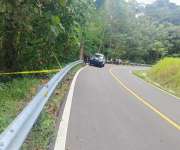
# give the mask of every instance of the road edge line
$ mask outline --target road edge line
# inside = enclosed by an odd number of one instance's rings
[[[176,128],[176,129],[180,131],[180,125],[174,121],[164,114],[162,113],[156,108],[151,104],[148,102],[142,97],[137,94],[132,90],[127,87],[117,76],[116,77],[112,71],[112,68],[110,68],[109,71],[112,77],[125,89],[135,97],[147,107],[157,114],[157,115],[172,126]]]
[[[69,119],[70,118],[71,106],[74,92],[75,86],[77,79],[77,78],[81,71],[85,69],[88,66],[86,66],[82,68],[77,71],[74,77],[70,87],[66,102],[63,112],[62,118],[60,122],[59,129],[58,127],[58,132],[55,143],[54,150],[65,150],[66,143],[66,139],[68,127]]]
[[[148,84],[152,87],[157,89],[168,95],[173,97],[174,98],[178,100],[180,100],[180,97],[177,96],[168,91],[168,88],[167,90],[164,88],[162,87],[161,89],[161,85],[159,86],[155,85],[159,83],[156,82],[151,80],[149,81],[148,81],[138,76],[132,72],[130,73],[134,76],[135,76],[141,80]]]

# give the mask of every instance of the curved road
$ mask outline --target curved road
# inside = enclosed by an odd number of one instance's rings
[[[142,69],[147,69],[143,67],[120,66],[112,65],[107,65],[104,68],[88,67],[81,72],[78,77],[76,83],[73,97],[66,141],[66,150],[180,150],[180,99],[174,97],[154,87],[133,75],[131,70]]]

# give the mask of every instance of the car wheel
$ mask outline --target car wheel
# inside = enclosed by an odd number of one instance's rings
[[[100,67],[104,67],[104,64],[101,64]]]

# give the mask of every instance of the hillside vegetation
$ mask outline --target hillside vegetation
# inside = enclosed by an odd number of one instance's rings
[[[136,73],[137,75],[145,79],[146,80],[156,84],[157,85],[161,86],[160,87],[165,89],[178,96],[180,96],[180,58],[174,58],[168,57],[170,58],[165,58],[161,60],[149,70],[146,72],[141,72],[143,71],[137,72]]]
[[[180,93],[180,58],[166,58],[158,62],[148,73],[148,76],[153,80],[157,82],[161,85],[178,93]]]
[[[0,83],[0,98],[1,96],[0,105],[0,134],[7,126],[17,115],[31,99],[35,94],[37,90],[38,87],[41,83],[40,79],[26,78],[18,78],[20,79],[15,79],[10,82],[4,83]],[[1,81],[1,77],[0,79]]]
[[[180,56],[180,6],[177,5],[168,0],[158,0],[151,4],[144,6],[135,1],[117,0],[40,0],[36,1],[26,0],[0,0],[0,72],[9,72],[29,70],[36,70],[53,68],[59,65],[66,64],[86,55],[91,55],[97,52],[101,52],[109,59],[114,59],[119,58],[133,62],[142,63],[153,63],[166,56]]]

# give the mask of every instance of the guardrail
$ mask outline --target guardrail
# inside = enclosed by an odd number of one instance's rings
[[[42,110],[44,106],[47,102],[50,97],[53,93],[57,86],[72,68],[77,65],[83,62],[82,60],[71,63],[64,68],[58,73],[46,84],[42,87],[42,88],[32,100],[23,110],[15,119],[4,131],[0,136],[0,150],[17,150],[21,147],[36,121]]]
[[[123,65],[127,65],[138,66],[151,67],[153,66],[149,64],[135,63],[127,61],[123,61],[119,59],[116,60],[107,60],[106,63],[109,64],[115,64],[119,65],[119,64]]]
[[[147,67],[151,67],[153,66],[149,64],[145,64],[133,63],[129,63],[129,65],[136,66],[142,66]]]
[[[138,66],[151,67],[153,66],[149,64],[146,64],[134,63],[128,62],[106,62],[109,64],[114,64],[121,65],[119,64],[124,65]]]

